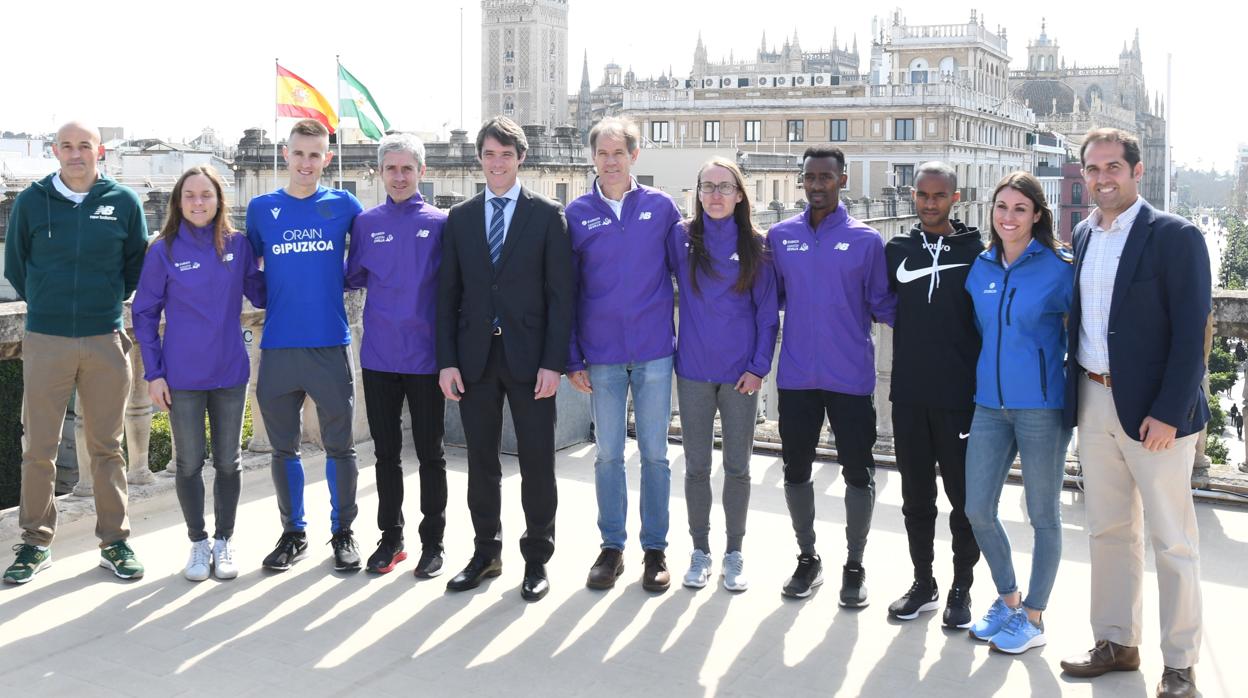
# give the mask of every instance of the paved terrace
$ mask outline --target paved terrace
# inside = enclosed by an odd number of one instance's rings
[[[718,587],[650,595],[639,587],[640,552],[631,540],[623,582],[608,593],[587,590],[582,582],[597,549],[592,445],[560,452],[559,546],[549,568],[553,589],[544,601],[528,605],[518,594],[523,565],[515,543],[522,526],[516,461],[504,457],[504,574],[476,591],[449,595],[443,578],[417,581],[410,560],[389,575],[339,574],[332,571],[322,456],[307,453],[310,557],[285,574],[269,574],[258,567],[280,530],[266,456],[249,455],[235,540],[242,574],[235,581],[191,583],[180,576],[188,545],[170,477],[132,489],[132,542],[148,569],[144,579],[125,583],[99,567],[89,500],[69,497],[54,551],[55,565],[25,586],[0,588],[0,695],[132,696],[217,695],[424,695],[904,696],[1150,696],[1161,671],[1153,565],[1149,554],[1142,670],[1084,682],[1061,676],[1058,661],[1092,643],[1087,624],[1089,572],[1082,494],[1063,491],[1064,558],[1046,621],[1050,644],[1019,657],[1000,655],[940,625],[938,612],[904,624],[887,619],[886,605],[909,586],[910,575],[897,472],[882,467],[877,474],[879,496],[866,562],[872,605],[857,612],[838,608],[836,600],[843,549],[843,486],[834,463],[816,464],[820,549],[829,568],[825,587],[805,602],[781,598],[779,587],[794,565],[795,545],[785,509],[780,459],[760,452],[752,460],[754,489],[745,553],[753,586],[739,595]],[[1199,503],[1207,623],[1198,680],[1206,698],[1248,695],[1248,674],[1236,667],[1248,598],[1248,508],[1218,503]],[[459,569],[471,554],[464,451],[450,448],[449,459],[448,568]],[[690,551],[683,498],[681,448],[669,446],[673,472],[670,560],[678,577]],[[1018,485],[1008,484],[1000,510],[1017,548],[1015,560],[1025,580],[1031,546]],[[367,556],[374,542],[375,486],[371,466],[360,473],[359,538]],[[417,521],[415,455],[408,447],[408,518],[412,539]],[[937,579],[949,583],[947,521],[938,523]],[[993,596],[987,566],[979,564],[974,609],[981,614]],[[18,540],[11,517],[0,524],[0,551]],[[360,463],[374,462],[370,442],[359,445]],[[630,473],[636,486],[637,454],[630,441]],[[721,546],[722,520],[716,511],[713,542]]]

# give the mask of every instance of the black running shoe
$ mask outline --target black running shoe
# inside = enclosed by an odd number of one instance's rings
[[[330,542],[333,548],[334,558],[334,569],[338,571],[356,571],[360,569],[360,558],[357,545],[350,529],[344,529],[335,533]]]
[[[943,624],[947,627],[961,629],[969,628],[973,623],[971,612],[971,598],[968,587],[955,584],[951,587],[947,596],[946,605],[943,615]]]
[[[789,597],[798,598],[805,598],[811,595],[813,588],[823,584],[821,558],[817,555],[799,555],[797,568],[793,574],[786,582],[782,589],[782,594]]]
[[[263,561],[263,566],[271,570],[284,571],[289,569],[297,561],[306,557],[308,547],[305,532],[289,532],[282,535],[275,548]]]
[[[868,605],[868,599],[867,588],[865,584],[865,568],[860,564],[847,565],[843,566],[843,578],[839,601],[840,606],[850,608],[861,608]]]
[[[402,539],[391,540],[384,537],[379,542],[376,550],[369,558],[367,564],[367,571],[382,574],[388,573],[393,570],[396,565],[407,558]]]
[[[934,610],[939,607],[939,594],[937,585],[934,579],[930,578],[925,580],[915,580],[907,592],[888,607],[888,612],[891,617],[901,620],[911,620],[917,617],[921,613]]]

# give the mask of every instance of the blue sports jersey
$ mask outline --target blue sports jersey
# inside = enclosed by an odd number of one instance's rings
[[[246,219],[247,235],[258,257],[263,257],[268,303],[261,349],[345,346],[351,342],[344,304],[344,269],[348,232],[356,215],[362,211],[362,206],[350,192],[320,186],[313,195],[300,200],[281,190],[256,197],[249,202]]]

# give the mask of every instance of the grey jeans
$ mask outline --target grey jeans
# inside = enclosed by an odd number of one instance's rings
[[[203,468],[206,457],[205,412],[211,429],[213,466],[216,474],[213,484],[215,539],[232,538],[241,487],[240,465],[240,442],[246,397],[247,383],[236,386],[212,390],[171,390],[170,423],[174,439],[176,459],[176,493],[187,524],[189,538],[193,541],[206,540]]]
[[[717,383],[690,380],[677,376],[677,385],[685,463],[685,493],[690,533],[695,547],[709,554],[710,511],[712,502],[710,478],[714,437],[714,418],[718,410],[722,427],[724,480],[722,498],[727,531],[726,552],[739,552],[742,546],[749,503],[751,482],[749,469],[759,395],[745,395],[736,391],[733,384]]]

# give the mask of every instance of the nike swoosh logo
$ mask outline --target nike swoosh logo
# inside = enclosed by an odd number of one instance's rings
[[[970,434],[968,433],[963,433],[959,432],[959,439],[960,439],[964,440],[968,438]]]
[[[903,284],[911,282],[926,276],[931,275],[934,271],[951,269],[970,265],[965,263],[959,264],[943,264],[936,267],[925,267],[918,270],[907,270],[904,259],[897,269],[896,276],[899,283]]]

